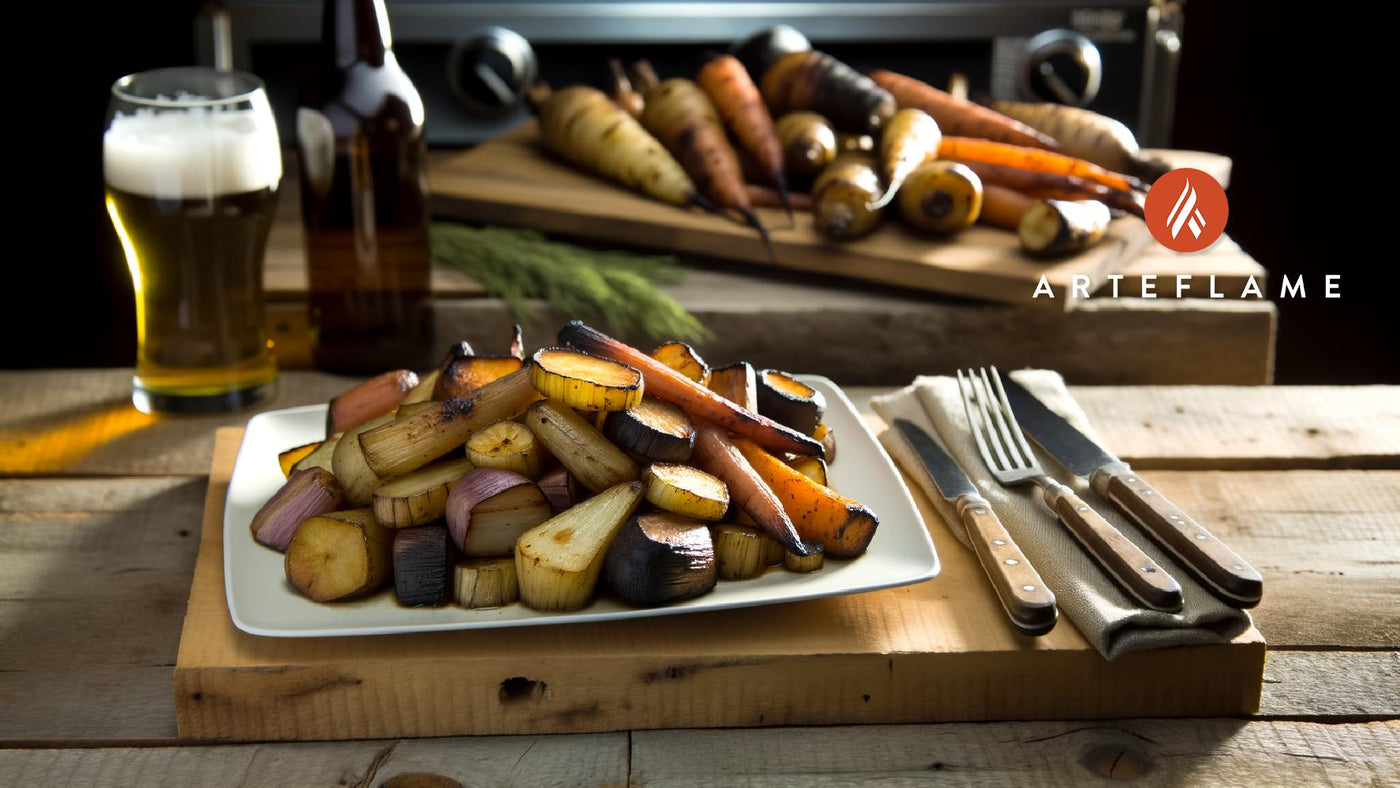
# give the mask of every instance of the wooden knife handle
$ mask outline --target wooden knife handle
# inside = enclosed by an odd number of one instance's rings
[[[1131,595],[1147,607],[1167,612],[1176,612],[1182,609],[1183,603],[1180,585],[1173,577],[1067,487],[1061,487],[1053,506],[1060,520],[1108,573]]]
[[[1249,608],[1258,605],[1262,595],[1262,577],[1258,571],[1130,469],[1109,472],[1106,488],[1107,497],[1135,520],[1166,549],[1173,554],[1220,596],[1237,607]]]
[[[1013,626],[1022,634],[1028,636],[1041,636],[1051,631],[1057,621],[1058,613],[1054,594],[1046,587],[1042,579],[1014,541],[985,500],[974,499],[959,501],[959,512],[977,556]]]

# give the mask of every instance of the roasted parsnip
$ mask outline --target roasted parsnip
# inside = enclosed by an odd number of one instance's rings
[[[609,545],[636,508],[642,498],[643,486],[639,480],[616,485],[556,516],[522,535],[516,544],[515,557],[522,602],[533,608],[548,611],[568,611],[585,607],[591,600]]]
[[[475,433],[466,443],[466,454],[474,465],[517,472],[532,480],[540,476],[542,465],[541,453],[534,434],[525,426],[514,420],[502,420]]]
[[[287,548],[284,564],[287,579],[294,588],[314,601],[323,602],[355,598],[374,592],[388,583],[392,574],[392,548],[395,531],[381,526],[368,508],[326,514],[307,519],[300,525]]]
[[[705,521],[718,521],[723,518],[729,506],[729,496],[727,486],[719,478],[691,466],[665,463],[653,463],[646,468],[641,478],[646,487],[645,498],[659,508],[667,511]]]
[[[431,465],[379,485],[373,492],[373,508],[377,519],[384,527],[405,528],[427,524],[444,516],[451,487],[474,467],[470,459],[460,459]]]
[[[638,465],[620,449],[607,440],[592,424],[564,405],[553,400],[542,400],[530,406],[525,415],[525,424],[561,463],[588,489],[598,492],[620,483],[637,479],[641,473]]]

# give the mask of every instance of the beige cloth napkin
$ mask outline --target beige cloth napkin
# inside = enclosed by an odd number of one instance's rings
[[[1036,451],[1046,472],[1068,486],[1176,578],[1182,587],[1184,608],[1176,615],[1140,607],[1111,580],[1042,502],[1040,490],[1034,485],[1003,488],[990,477],[974,445],[956,378],[920,376],[907,388],[872,400],[872,407],[889,424],[896,418],[910,419],[936,436],[973,481],[1056,597],[1061,612],[1107,660],[1134,651],[1167,647],[1227,642],[1251,626],[1249,614],[1220,602],[1107,501],[1094,494],[1087,482],[1076,478],[1045,453]],[[1045,370],[1020,370],[1010,375],[1090,438],[1103,445],[1056,372]],[[963,544],[967,542],[955,509],[918,473],[910,473]],[[907,469],[920,467],[901,438],[889,428],[879,438],[894,459]]]

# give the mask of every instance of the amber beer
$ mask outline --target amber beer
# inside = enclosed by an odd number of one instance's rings
[[[234,409],[265,396],[277,374],[266,332],[263,301],[263,258],[282,173],[280,151],[273,119],[256,78],[197,69],[167,69],[126,78],[114,87],[114,102],[121,101],[103,137],[106,205],[129,266],[135,291],[138,338],[134,401],[142,411],[193,412]]]
[[[434,353],[429,292],[428,202],[426,181],[423,104],[416,88],[395,59],[383,0],[328,0],[324,6],[320,65],[303,87],[297,115],[298,146],[302,161],[302,206],[307,249],[313,358],[319,368],[360,374],[430,364]]]

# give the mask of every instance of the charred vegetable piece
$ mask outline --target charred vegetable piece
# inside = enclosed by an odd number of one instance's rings
[[[872,80],[892,94],[901,108],[918,108],[928,113],[939,125],[945,134],[982,138],[1031,147],[1052,149],[1056,147],[1055,140],[1018,121],[974,103],[955,98],[948,93],[918,80],[888,71],[878,70],[870,73]]]
[[[633,409],[608,414],[602,431],[605,436],[635,459],[642,462],[683,462],[689,458],[693,449],[695,432],[692,423],[681,409],[660,399],[647,396]]]
[[[504,555],[511,552],[519,535],[552,517],[553,512],[542,492],[526,478],[514,472],[478,467],[465,475],[453,487],[448,497],[445,515],[448,528],[454,544],[466,556]]]
[[[519,590],[514,555],[473,559],[457,564],[454,569],[454,587],[456,605],[469,608],[487,608],[504,606],[519,601]]]
[[[541,453],[534,434],[525,426],[513,420],[502,420],[476,433],[467,441],[466,448],[467,455],[475,466],[513,471],[533,480],[539,478],[542,468]]]
[[[818,542],[808,542],[807,546],[809,550],[808,554],[804,556],[788,553],[784,554],[783,563],[787,570],[799,573],[810,573],[818,571],[822,568],[824,555],[822,544]]]
[[[822,449],[819,443],[778,423],[744,408],[716,394],[636,349],[591,328],[575,320],[561,330],[559,337],[561,343],[630,365],[641,371],[645,379],[647,392],[678,406],[693,418],[711,421],[725,429],[750,438],[760,445],[775,451],[799,454],[820,454]]]
[[[380,524],[393,528],[406,528],[430,523],[444,516],[451,487],[474,467],[469,459],[461,459],[428,466],[379,485],[373,492],[373,508]]]
[[[705,521],[718,521],[723,518],[729,506],[729,494],[725,483],[715,476],[687,465],[663,463],[653,463],[643,473],[642,480],[646,487],[645,497],[652,504],[667,511]]]
[[[683,342],[672,341],[664,344],[653,351],[652,357],[656,359],[701,385],[707,385],[711,372],[703,358],[689,345]]]
[[[766,487],[771,489],[786,511],[801,538],[822,543],[828,556],[838,559],[856,558],[865,552],[878,527],[878,517],[865,506],[813,481],[747,440],[736,439],[734,445]],[[793,550],[789,544],[783,543],[787,551],[801,555],[805,550]]]
[[[320,467],[312,467],[293,473],[281,488],[255,514],[250,525],[254,537],[259,543],[284,552],[300,524],[308,518],[338,510],[343,500],[343,494],[337,482],[330,472]]]
[[[883,214],[883,209],[875,204],[884,191],[884,186],[875,165],[874,158],[867,154],[849,153],[840,156],[819,175],[812,187],[814,223],[815,229],[828,239],[839,241],[851,240],[868,234],[877,227]]]
[[[325,442],[319,441],[292,448],[278,454],[279,465],[285,477],[290,477],[294,466],[311,454]]]
[[[532,405],[526,412],[525,424],[561,463],[588,489],[598,492],[621,483],[638,479],[641,470],[636,463],[585,419],[567,407],[553,400],[543,400]]]
[[[615,536],[630,517],[642,498],[642,483],[636,481],[617,485],[569,509],[522,535],[516,544],[515,557],[522,601],[533,609],[551,611],[568,611],[583,608],[590,602],[609,547]]]
[[[767,368],[756,375],[759,412],[805,435],[812,435],[820,423],[827,407],[823,394],[788,373]]]
[[[641,373],[626,364],[576,351],[560,348],[547,348],[536,352],[531,361],[531,382],[539,392],[574,409],[589,411],[619,411],[634,407],[641,401],[643,394],[643,379]]]
[[[417,526],[399,530],[394,536],[393,549],[393,570],[395,594],[400,604],[407,606],[426,606],[443,604],[448,601],[452,549],[447,529],[439,524]]]
[[[368,464],[358,439],[363,434],[393,422],[393,414],[388,414],[349,430],[337,441],[331,460],[331,469],[344,492],[346,504],[357,507],[365,507],[371,504],[374,490],[384,481],[399,474],[387,473],[381,477]]]
[[[287,581],[301,593],[315,601],[322,602],[352,599],[377,591],[388,583],[392,574],[392,548],[395,531],[379,525],[370,509],[356,509],[311,517],[303,522],[288,545],[284,565]]]
[[[938,124],[923,110],[907,108],[898,111],[891,119],[881,135],[879,143],[879,161],[885,185],[885,192],[877,201],[875,207],[884,207],[893,199],[909,176],[924,163],[938,154],[941,134]]]
[[[1098,201],[1036,200],[1023,214],[1018,229],[1022,247],[1027,253],[1038,256],[1051,256],[1079,252],[1099,242],[1105,235],[1111,216],[1108,208]]]
[[[417,374],[409,370],[396,370],[378,375],[337,396],[330,401],[327,412],[325,436],[329,436],[348,430],[394,410],[420,381]]]
[[[605,556],[604,570],[610,587],[625,601],[635,606],[657,606],[699,597],[713,589],[717,576],[713,542],[709,528],[701,522],[669,512],[654,512],[632,517],[617,534]]]
[[[697,427],[695,459],[700,467],[724,482],[737,509],[750,517],[757,525],[780,543],[787,550],[800,553],[805,549],[791,519],[784,508],[784,504],[740,452],[726,432],[712,424],[701,422]]]
[[[538,480],[537,485],[548,501],[555,515],[587,497],[588,491],[566,467],[560,465],[544,475]]]
[[[970,227],[982,212],[983,188],[981,180],[972,170],[961,164],[943,161],[932,161],[917,168],[909,177],[897,199],[900,216],[912,227],[937,234],[949,234]]]
[[[846,131],[873,134],[884,127],[898,109],[894,97],[867,77],[827,54],[812,50],[785,55],[774,62],[760,80],[761,91],[771,111],[777,116],[800,110],[810,110],[829,118],[837,128]]]
[[[714,527],[714,548],[718,580],[742,580],[760,576],[769,564],[769,540],[763,532],[751,527],[729,523],[723,523]]]
[[[759,408],[757,390],[757,374],[753,366],[747,362],[740,362],[712,371],[709,388],[724,398],[749,411],[758,412]]]
[[[522,368],[524,364],[521,360],[513,356],[492,356],[470,355],[452,359],[440,374],[434,398],[440,400],[468,396],[485,386]]]
[[[839,151],[837,134],[825,118],[813,112],[798,111],[786,114],[779,119],[775,126],[783,152],[785,170],[801,177],[815,177],[835,159]]]

